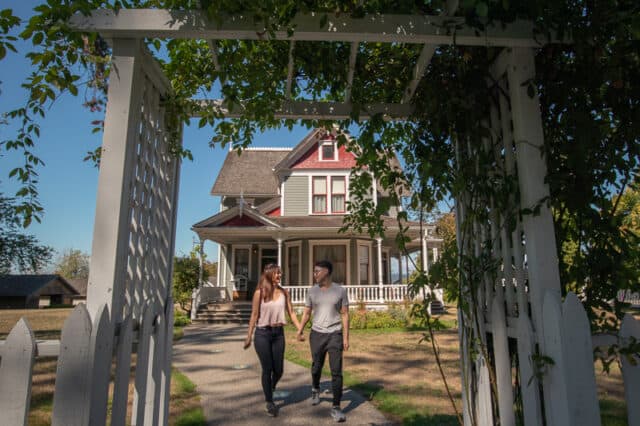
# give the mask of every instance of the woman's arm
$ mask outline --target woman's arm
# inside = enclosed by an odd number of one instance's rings
[[[283,292],[285,297],[286,309],[288,313],[291,320],[298,330],[300,329],[300,324],[297,317],[296,313],[293,308],[292,305],[290,295],[288,291],[284,289],[282,289]]]
[[[250,319],[249,324],[248,334],[245,340],[244,345],[244,349],[247,349],[251,344],[253,334],[258,318],[260,307],[260,301],[261,299],[260,290],[255,290],[252,301],[252,310]]]

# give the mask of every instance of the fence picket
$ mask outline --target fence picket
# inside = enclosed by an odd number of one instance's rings
[[[79,304],[71,313],[64,323],[61,335],[60,353],[57,364],[55,390],[53,401],[52,426],[83,426],[87,424],[88,419],[89,369],[90,342],[92,325],[89,314],[84,304]]]
[[[104,425],[106,421],[108,396],[112,359],[114,334],[110,319],[109,310],[108,305],[104,304],[98,309],[95,319],[92,332],[90,349],[91,347],[90,357],[92,368],[91,375],[89,425]]]
[[[166,426],[168,423],[170,386],[172,357],[173,327],[174,317],[173,299],[169,297],[165,306],[165,316],[166,320],[163,328],[165,335],[163,353],[162,373],[161,378],[160,398],[158,410],[160,414],[159,423],[160,426]]]
[[[504,308],[504,304],[500,298],[496,297],[493,302],[491,313],[492,330],[494,354],[495,368],[498,392],[498,408],[501,426],[511,426],[515,425],[515,420],[512,382],[511,373],[511,364],[508,347],[508,341]]]
[[[585,310],[575,294],[569,291],[562,306],[562,322],[564,345],[565,374],[567,387],[567,393],[572,424],[588,426],[600,426],[600,414],[595,377],[593,351],[590,326]]]
[[[114,382],[114,388],[112,408],[111,426],[125,426],[126,422],[127,401],[128,395],[130,371],[131,367],[131,357],[133,337],[132,316],[130,312],[121,324],[119,336],[117,341],[116,356],[116,366]]]
[[[517,348],[518,352],[520,383],[523,404],[524,426],[540,426],[543,424],[542,419],[539,388],[539,382],[533,368],[531,356],[534,352],[534,336],[530,319],[525,315],[520,315],[517,322],[518,332]]]
[[[149,368],[149,356],[154,314],[154,305],[148,301],[145,306],[142,315],[139,333],[137,357],[133,406],[131,424],[132,426],[145,425],[145,409],[147,393],[147,375]]]
[[[29,323],[25,318],[21,318],[10,332],[3,347],[2,358],[0,364],[0,412],[2,416],[2,421],[12,425],[27,425],[30,402],[33,366],[37,348],[34,336]]]
[[[161,363],[164,357],[164,318],[163,311],[159,309],[159,301],[155,306],[154,312],[161,311],[155,318],[154,329],[150,337],[149,355],[149,359],[147,375],[147,391],[145,407],[145,425],[152,426],[157,426],[159,421],[159,404],[162,369]]]
[[[627,408],[628,426],[640,426],[640,358],[635,354],[635,365],[625,356],[621,356],[622,368],[625,390],[625,396]],[[624,340],[628,340],[632,337],[639,341],[640,339],[640,321],[636,320],[631,314],[627,313],[624,318],[621,325],[620,336]]]
[[[492,426],[494,425],[490,381],[487,363],[483,356],[479,355],[475,361],[478,378],[478,388],[476,397],[477,423],[480,426]]]
[[[545,294],[542,312],[544,345],[542,353],[552,359],[554,365],[547,365],[543,377],[545,412],[548,426],[560,426],[571,425],[568,402],[566,382],[564,373],[565,369],[562,328],[558,326],[562,321],[561,306],[556,294],[550,291]]]

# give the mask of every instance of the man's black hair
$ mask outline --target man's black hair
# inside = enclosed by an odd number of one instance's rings
[[[317,261],[314,266],[325,268],[328,270],[330,276],[332,273],[333,268],[331,262],[327,260],[319,260],[321,261]]]

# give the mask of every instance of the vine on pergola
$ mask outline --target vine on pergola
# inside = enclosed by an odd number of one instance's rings
[[[401,101],[420,52],[420,45],[391,43],[360,43],[351,86],[349,82],[350,42],[296,42],[292,48],[288,41],[226,40],[213,43],[203,40],[147,40],[147,44],[161,62],[174,90],[174,98],[165,100],[173,108],[176,130],[194,114],[199,115],[198,126],[215,126],[213,144],[230,144],[239,149],[249,146],[255,134],[267,129],[290,128],[297,122],[273,117],[290,95],[291,99],[343,101],[347,92],[354,109],[351,118],[334,122],[302,121],[303,126],[337,125],[344,130],[358,127],[359,133],[349,148],[358,151],[359,165],[366,165],[387,189],[411,187],[410,205],[418,209],[429,209],[441,201],[467,192],[473,200],[468,217],[470,221],[487,214],[482,201],[492,200],[512,216],[534,214],[536,209],[514,211],[507,195],[517,193],[517,184],[496,169],[492,159],[478,148],[476,158],[456,162],[455,143],[461,141],[480,148],[484,139],[493,137],[487,123],[491,102],[496,102],[498,87],[491,82],[489,68],[499,52],[498,48],[451,46],[438,47],[411,100],[415,113],[405,122],[386,121],[381,114],[361,122],[362,107],[368,103]],[[465,24],[481,30],[489,23],[506,24],[520,18],[535,23],[535,37],[542,41],[551,33],[572,39],[570,44],[547,44],[536,52],[536,80],[527,83],[531,92],[539,92],[545,137],[544,156],[548,167],[549,203],[553,208],[563,291],[580,293],[595,329],[616,329],[624,307],[621,303],[609,304],[619,289],[640,290],[640,238],[637,230],[622,226],[624,214],[615,198],[640,178],[640,4],[636,0],[559,2],[555,1],[463,0],[454,14],[465,18]],[[264,40],[276,29],[288,28],[293,17],[304,12],[337,13],[357,17],[373,13],[442,15],[445,1],[234,1],[73,1],[51,0],[39,7],[18,36],[33,43],[33,50],[27,53],[35,69],[25,82],[29,97],[24,107],[7,112],[6,118],[22,124],[16,137],[0,142],[1,150],[19,150],[25,153],[25,163],[11,172],[24,185],[17,195],[24,198],[19,211],[27,223],[43,214],[37,198],[37,168],[41,161],[31,152],[39,134],[38,120],[57,97],[66,92],[78,95],[81,82],[88,78],[87,107],[101,110],[108,81],[108,46],[95,34],[80,34],[71,30],[66,21],[75,13],[88,13],[93,9],[148,8],[184,9],[203,8],[212,20],[223,20],[225,15],[242,13],[265,25]],[[347,224],[357,229],[370,228],[374,234],[383,232],[379,217],[388,206],[375,206],[362,196],[368,174],[362,174],[353,181],[355,200]],[[460,259],[460,281],[469,292],[478,275],[495,273],[498,266],[488,257],[489,245],[481,257]],[[243,107],[242,118],[224,119],[215,107],[192,102],[193,97],[204,97],[218,86],[226,101]],[[0,60],[14,44],[12,37],[22,23],[10,10],[0,11]],[[407,165],[404,174],[389,167],[389,158],[397,152]],[[292,54],[294,67],[291,88],[287,87],[288,59]],[[443,277],[423,277],[422,284],[433,284]],[[459,228],[463,239],[471,230],[463,223]],[[99,149],[87,157],[99,159]],[[601,316],[603,309],[616,315]]]

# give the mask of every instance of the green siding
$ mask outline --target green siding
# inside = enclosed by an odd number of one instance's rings
[[[290,176],[285,180],[284,187],[284,216],[304,216],[308,215],[309,209],[309,181],[307,176]]]

